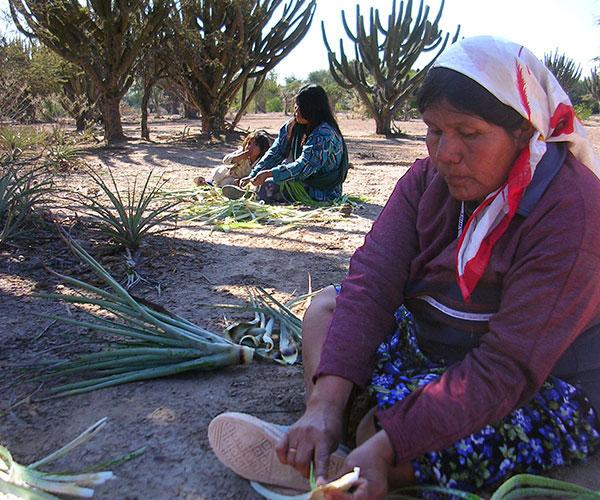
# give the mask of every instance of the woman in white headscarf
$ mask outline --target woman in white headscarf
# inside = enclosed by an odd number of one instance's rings
[[[290,465],[306,476],[312,460],[317,476],[326,476],[328,464],[336,464],[336,472],[361,466],[361,480],[349,498],[382,499],[393,486],[418,483],[477,490],[491,488],[518,471],[537,473],[585,459],[600,446],[600,224],[599,163],[565,92],[544,65],[523,46],[491,37],[475,37],[453,45],[430,70],[418,95],[418,105],[427,128],[428,159],[418,160],[399,181],[386,206],[350,262],[348,275],[340,287],[324,289],[307,311],[304,322],[303,357],[306,376],[307,410],[287,432],[280,431],[277,446],[281,477]],[[357,446],[344,460],[338,446],[343,441],[345,416],[353,386],[368,387],[376,405],[358,426]],[[276,439],[260,424],[225,414],[232,429],[254,430],[263,442]],[[252,476],[227,457],[234,455],[222,449],[216,453],[239,474]],[[275,474],[257,480],[277,484]]]

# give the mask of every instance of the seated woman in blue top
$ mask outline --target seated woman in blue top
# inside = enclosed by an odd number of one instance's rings
[[[330,201],[341,196],[343,183],[348,169],[348,157],[346,145],[339,127],[333,115],[326,92],[320,85],[310,84],[301,88],[295,98],[294,118],[282,126],[277,137],[268,151],[252,170],[248,177],[242,179],[241,186],[250,183],[259,187],[258,198],[268,202],[294,202],[284,183],[297,181],[301,183],[310,197],[316,201]]]

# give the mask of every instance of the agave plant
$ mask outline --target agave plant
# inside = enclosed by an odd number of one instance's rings
[[[81,150],[77,145],[62,143],[54,143],[50,145],[46,154],[46,159],[45,164],[48,166],[55,166],[64,169],[74,165],[78,161],[81,154]]]
[[[157,229],[159,225],[166,224],[175,220],[176,216],[172,209],[179,204],[179,200],[163,201],[157,204],[161,190],[166,182],[159,177],[157,181],[151,185],[153,172],[149,173],[140,191],[137,176],[133,182],[133,186],[129,185],[125,197],[121,194],[111,171],[109,169],[110,185],[101,178],[97,173],[90,169],[88,173],[106,196],[108,200],[101,199],[87,195],[81,195],[87,203],[87,208],[92,217],[98,222],[100,230],[114,242],[133,251],[137,251],[144,237],[151,232],[155,234],[173,229],[169,227]]]
[[[47,137],[46,133],[32,127],[11,127],[7,126],[0,129],[0,163],[4,164],[12,162],[20,158],[24,152],[37,146],[43,143]]]
[[[0,244],[13,239],[29,236],[31,229],[30,223],[34,215],[36,205],[40,203],[45,195],[52,189],[51,181],[47,179],[41,169],[36,169],[21,173],[10,167],[0,170]]]

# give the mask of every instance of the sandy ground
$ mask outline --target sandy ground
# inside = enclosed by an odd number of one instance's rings
[[[39,402],[34,400],[43,392],[24,365],[85,349],[87,341],[73,329],[33,314],[66,314],[65,305],[37,300],[32,294],[55,290],[60,284],[44,270],[42,263],[70,275],[89,276],[58,238],[52,235],[24,248],[0,247],[0,443],[7,445],[19,463],[31,463],[64,443],[103,416],[109,417],[109,426],[85,447],[58,465],[66,470],[147,446],[147,450],[140,458],[114,468],[118,478],[97,489],[96,498],[152,499],[175,498],[197,499],[258,498],[248,484],[221,465],[210,450],[205,429],[215,415],[227,410],[247,412],[277,423],[291,424],[303,410],[302,366],[285,367],[260,361],[248,366],[125,385],[79,396]],[[284,299],[306,290],[309,272],[315,289],[343,279],[349,259],[384,204],[395,183],[415,158],[425,156],[424,127],[420,121],[399,123],[407,138],[386,139],[374,135],[374,122],[343,118],[339,122],[347,139],[352,166],[344,190],[367,197],[369,201],[350,218],[297,228],[279,235],[271,229],[241,230],[224,233],[193,224],[181,224],[173,233],[148,237],[145,243],[140,271],[147,280],[161,287],[140,284],[134,292],[216,332],[224,327],[223,310],[203,304],[242,303],[247,297],[246,286],[259,284]],[[198,133],[198,122],[165,120],[151,122],[153,144],[135,141],[120,150],[89,149],[85,160],[103,174],[110,167],[121,186],[136,175],[154,171],[163,174],[172,189],[190,187],[193,176],[206,176],[236,144],[201,145],[170,142],[187,127],[189,134]],[[81,241],[92,240],[91,251],[105,254],[101,261],[116,274],[120,270],[117,259],[104,251],[89,220],[65,206],[53,210]],[[562,472],[559,476],[600,489],[600,456],[588,464]],[[264,128],[275,134],[284,119],[283,115],[248,115],[240,125],[249,129]],[[77,170],[56,175],[58,184],[85,191],[90,185],[83,171]],[[594,142],[600,145],[600,121],[586,123]],[[126,123],[127,134],[137,136],[136,123]]]

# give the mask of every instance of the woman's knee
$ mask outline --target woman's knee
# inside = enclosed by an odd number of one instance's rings
[[[336,298],[337,294],[334,286],[332,285],[319,291],[313,298],[304,315],[303,322],[303,344],[322,343],[329,327],[335,308]]]
[[[305,313],[304,317],[304,321],[310,321],[315,319],[328,318],[332,316],[335,309],[337,293],[335,286],[331,285],[322,289],[316,293]]]

